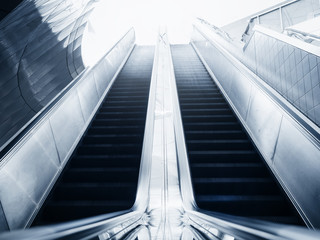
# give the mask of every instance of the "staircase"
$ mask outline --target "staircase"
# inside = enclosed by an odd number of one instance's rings
[[[196,202],[200,208],[211,211],[272,221],[280,223],[299,224],[303,225],[302,221],[280,187],[264,162],[259,155],[253,144],[230,107],[224,98],[216,84],[214,83],[191,45],[175,45],[171,46],[181,111],[194,190]]]
[[[83,218],[116,211],[130,209],[133,205],[135,200],[140,163],[150,83],[153,61],[154,47],[148,46],[136,46],[103,102],[65,169],[33,224],[34,225],[41,225]]]

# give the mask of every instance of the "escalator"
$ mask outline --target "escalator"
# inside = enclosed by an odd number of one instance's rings
[[[130,56],[101,105],[65,169],[32,225],[41,225],[83,218],[131,208],[135,200],[142,148],[146,115],[154,52],[154,46],[136,46]]]
[[[253,144],[217,86],[213,81],[191,45],[173,45],[171,48],[184,130],[196,203],[201,209],[235,215],[282,223],[305,225],[278,184]]]

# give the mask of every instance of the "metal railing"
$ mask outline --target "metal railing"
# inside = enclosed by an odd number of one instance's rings
[[[26,230],[21,230],[10,232],[0,234],[0,239],[5,240],[19,239],[30,240],[40,240],[44,239],[49,240],[66,239],[70,240],[91,239],[98,236],[100,240],[113,239],[120,239],[127,234],[139,226],[143,225],[142,213],[130,211],[125,211],[107,214],[98,216],[70,222],[46,226],[40,227],[36,227]]]
[[[306,228],[289,225],[272,223],[270,222],[240,217],[218,213],[199,210],[197,211],[188,211],[189,220],[188,224],[202,232],[209,239],[251,240],[299,240],[303,239],[310,240],[314,240],[319,239],[320,235],[319,231],[310,230]]]
[[[248,24],[242,36],[242,40],[243,42],[247,42],[250,38],[251,34],[252,34],[253,30],[252,30],[255,25],[256,24],[260,24],[260,18],[265,15],[267,15],[276,11],[279,11],[278,19],[279,19],[280,26],[276,26],[276,27],[280,27],[281,30],[284,30],[283,21],[283,17],[282,8],[286,7],[299,1],[301,0],[291,0],[276,6],[259,13],[259,14],[253,16],[248,20]]]

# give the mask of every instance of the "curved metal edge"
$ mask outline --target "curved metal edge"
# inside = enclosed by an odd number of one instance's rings
[[[145,212],[147,208],[149,200],[149,191],[150,181],[152,162],[153,135],[154,131],[154,114],[156,102],[156,96],[157,74],[159,54],[159,47],[157,43],[154,52],[154,56],[152,72],[150,87],[149,92],[147,112],[144,134],[143,144],[140,164],[139,175],[136,198],[134,205],[132,209],[136,211]]]
[[[314,231],[302,227],[273,223],[265,221],[245,218],[220,213],[216,213],[200,210],[202,211],[188,211],[189,218],[189,224],[192,226],[204,228],[206,234],[210,236],[212,235],[220,239],[225,239],[226,235],[232,237],[226,239],[261,239],[276,240],[283,239],[298,240],[302,239],[311,240],[316,240],[320,238],[320,231]]]
[[[50,225],[42,227],[35,227],[30,229],[13,231],[0,234],[0,238],[3,240],[20,239],[28,240],[53,239],[88,239],[99,236],[99,239],[119,239],[130,231],[143,223],[143,220],[141,214],[129,210],[119,212],[111,213],[65,223]]]

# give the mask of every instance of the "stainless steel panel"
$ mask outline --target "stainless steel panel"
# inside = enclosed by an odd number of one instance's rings
[[[96,84],[97,89],[99,96],[102,96],[104,92],[104,91],[108,85],[108,81],[105,81],[107,78],[110,82],[112,75],[108,70],[111,70],[111,72],[113,71],[112,66],[108,65],[108,61],[106,58],[99,66],[96,71],[93,72],[94,77]]]
[[[7,160],[8,161],[4,168],[9,175],[14,177],[14,179],[19,186],[21,186],[31,199],[36,203],[40,201],[42,194],[47,188],[56,173],[59,166],[59,161],[56,148],[54,142],[53,136],[51,132],[50,126],[48,123],[44,123],[37,129],[35,129],[34,134],[28,139],[26,139],[24,144],[18,150],[11,153]],[[0,189],[4,186],[0,185]]]
[[[252,134],[255,138],[255,142],[259,148],[264,149],[265,158],[270,164],[272,160],[274,153],[277,139],[279,132],[282,116],[282,115],[277,109],[277,107],[271,104],[267,104],[268,102],[268,97],[264,94],[258,91],[256,91],[253,95],[251,100],[247,117],[246,122]]]
[[[55,114],[50,117],[50,122],[61,162],[65,161],[69,156],[73,150],[74,147],[77,143],[77,141],[81,135],[78,135],[83,132],[84,124],[85,122],[81,110],[79,99],[77,95],[76,89],[73,89],[55,112]]]
[[[234,74],[233,78],[232,76],[233,81],[232,82],[231,87],[228,92],[228,94],[236,108],[238,112],[239,112],[243,119],[246,119],[247,109],[248,111],[250,97],[251,93],[251,83],[248,83],[248,82],[243,75],[238,73],[237,75]]]
[[[15,176],[10,176],[4,169],[0,169],[0,187],[1,185],[0,194],[0,199],[6,218],[10,230],[16,229],[23,228],[33,212],[36,207],[36,203],[32,200],[27,192],[14,180]]]
[[[84,82],[78,86],[77,91],[79,98],[80,103],[82,112],[84,117],[84,120],[87,121],[92,113],[94,109],[99,101],[99,97],[98,93],[96,89],[95,80],[93,74],[94,73],[89,73]]]
[[[319,215],[320,209],[320,152],[319,145],[315,145],[312,141],[310,141],[306,135],[299,130],[291,120],[284,118],[281,125],[281,128],[277,146],[274,158],[274,168],[288,189],[293,195],[294,198],[308,217],[311,222],[315,227],[320,225]]]

